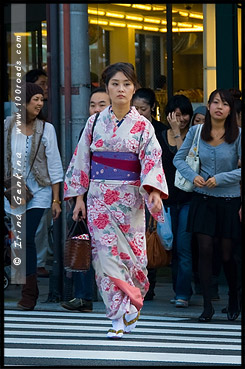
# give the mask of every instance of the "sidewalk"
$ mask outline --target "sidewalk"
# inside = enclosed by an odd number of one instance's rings
[[[177,317],[197,319],[202,312],[202,296],[193,294],[188,308],[176,308],[175,305],[170,303],[170,299],[174,297],[169,269],[164,270],[157,278],[157,283],[155,289],[155,293],[156,295],[152,301],[145,301],[142,309],[141,314],[146,315],[152,315],[168,317]],[[37,304],[34,310],[41,311],[59,311],[66,312],[69,310],[62,308],[59,302],[46,302],[49,294],[49,278],[38,278],[39,293],[40,292]],[[219,286],[219,292],[220,300],[216,301],[213,301],[213,306],[215,310],[215,314],[212,321],[218,320],[227,321],[227,316],[220,311],[226,306],[228,299],[228,289],[226,284],[221,283]],[[14,285],[10,285],[5,291],[5,309],[17,309],[16,304],[20,298],[21,286]],[[102,301],[95,301],[93,304],[93,313],[105,313],[105,308]],[[241,321],[241,314],[237,320],[237,321]]]

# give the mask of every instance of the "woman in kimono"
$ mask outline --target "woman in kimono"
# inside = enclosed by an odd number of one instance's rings
[[[84,219],[86,216],[92,242],[92,260],[97,286],[105,304],[107,317],[112,320],[112,328],[107,333],[107,338],[121,338],[124,332],[130,332],[136,325],[143,302],[144,297],[148,290],[149,284],[147,277],[147,261],[145,235],[145,203],[156,220],[163,221],[162,214],[162,199],[168,198],[168,190],[162,166],[161,149],[154,133],[154,129],[149,121],[138,113],[136,109],[130,105],[137,81],[134,71],[129,63],[117,63],[107,67],[105,77],[106,88],[111,100],[111,104],[101,112],[94,127],[95,114],[89,118],[74,153],[66,173],[64,188],[64,200],[76,196],[76,203],[73,213],[73,220],[79,219],[81,212]],[[87,214],[83,197],[87,190]],[[94,129],[92,138],[92,128]]]

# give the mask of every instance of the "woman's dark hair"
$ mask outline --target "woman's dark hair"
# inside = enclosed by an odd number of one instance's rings
[[[150,105],[151,108],[153,108],[156,102],[156,99],[154,91],[150,88],[140,88],[138,89],[137,89],[132,98],[132,102],[133,101],[138,98],[144,99],[148,105]]]
[[[193,114],[193,110],[192,105],[190,101],[185,95],[179,94],[180,95],[175,95],[170,98],[165,108],[165,114],[167,118],[168,114],[173,112],[178,108],[179,108],[182,114],[186,114],[190,115],[190,121],[191,119]]]
[[[242,102],[241,98],[242,96],[242,92],[238,89],[234,88],[230,88],[229,90],[231,93],[234,99],[234,107],[237,115],[239,115],[241,113],[242,107]]]
[[[118,63],[112,64],[107,67],[106,68],[103,72],[102,75],[102,79],[106,86],[108,86],[108,84],[111,78],[118,72],[122,72],[134,85],[135,87],[137,84],[137,78],[134,70],[134,66],[130,63],[127,63],[119,62]]]
[[[227,89],[216,89],[209,95],[208,106],[212,103],[218,93],[222,101],[228,103],[230,108],[230,112],[225,121],[224,126],[225,130],[224,137],[225,142],[229,143],[233,143],[239,135],[239,129],[237,125],[236,118],[236,114],[234,106],[234,99],[232,93]],[[213,138],[211,135],[212,124],[211,123],[211,116],[209,110],[208,110],[205,117],[205,122],[201,134],[202,139],[207,142],[212,140]]]

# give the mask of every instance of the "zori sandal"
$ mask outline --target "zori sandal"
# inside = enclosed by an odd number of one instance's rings
[[[124,330],[124,326],[123,317],[120,318],[115,320],[112,320],[112,328],[108,330],[107,335],[108,338],[117,339],[119,339],[123,337]]]
[[[132,314],[125,313],[123,316],[124,328],[124,332],[127,333],[131,332],[136,326],[138,320],[140,315],[140,311],[139,311]]]

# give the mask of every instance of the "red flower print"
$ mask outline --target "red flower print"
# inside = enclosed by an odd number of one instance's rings
[[[142,150],[141,150],[139,155],[139,159],[142,160],[143,160],[145,156],[145,152]]]
[[[151,170],[155,163],[153,160],[149,160],[145,165],[145,167],[143,171],[144,174],[148,174],[150,170]]]
[[[130,225],[120,225],[120,229],[121,229],[123,233],[128,233],[129,229],[130,229]]]
[[[113,246],[111,250],[112,255],[114,255],[114,256],[118,255],[118,253],[117,246]]]
[[[145,281],[146,277],[142,271],[140,270],[138,271],[137,271],[136,275],[136,279],[141,282],[144,282]]]
[[[100,213],[97,218],[93,220],[93,222],[94,226],[95,226],[100,229],[104,229],[107,225],[108,223],[109,225],[109,216],[106,214],[104,214]]]
[[[140,256],[141,254],[141,250],[133,243],[135,242],[131,242],[129,243],[131,247],[133,252],[136,256]]]
[[[162,175],[160,174],[158,174],[156,178],[160,183],[163,183]]]
[[[76,156],[77,155],[78,145],[77,145],[74,152],[74,156]]]
[[[127,254],[122,252],[118,255],[120,255],[120,258],[126,260],[130,260],[130,256]]]
[[[145,122],[143,121],[137,121],[133,127],[130,131],[130,133],[134,134],[140,132],[144,130],[145,126]]]
[[[117,201],[118,201],[120,193],[117,191],[113,191],[109,189],[108,189],[105,194],[104,196],[104,200],[107,205],[110,205]]]
[[[65,181],[64,183],[64,191],[67,191],[68,189],[67,183]]]
[[[87,188],[89,184],[89,180],[87,174],[83,171],[81,171],[80,178],[80,183],[83,187]]]
[[[95,144],[96,147],[100,147],[103,146],[103,140],[101,139],[99,139]]]

